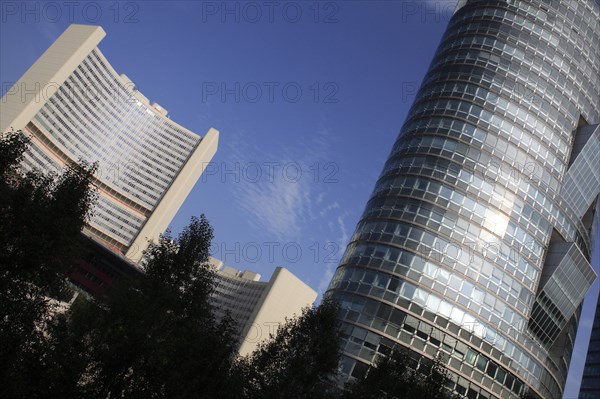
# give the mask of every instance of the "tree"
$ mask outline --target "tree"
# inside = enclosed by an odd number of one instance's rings
[[[121,282],[102,298],[89,298],[81,294],[68,311],[57,313],[52,298],[58,298],[65,287],[65,275],[71,271],[80,252],[81,229],[90,216],[95,194],[91,187],[95,165],[70,165],[62,175],[20,174],[18,167],[29,140],[19,132],[12,132],[0,140],[0,267],[0,376],[0,397],[23,398],[198,398],[326,398],[336,388],[333,379],[340,355],[336,304],[325,300],[318,308],[305,309],[300,317],[286,322],[272,339],[247,358],[235,360],[237,341],[232,320],[227,317],[217,322],[209,299],[214,287],[214,272],[207,263],[213,231],[205,217],[194,218],[176,239],[168,232],[148,248],[143,266],[145,272],[135,279]]]
[[[89,217],[95,194],[91,187],[91,177],[96,167],[85,163],[68,165],[64,173],[59,176],[30,172],[24,175],[19,172],[18,166],[30,141],[19,131],[5,134],[0,141],[0,261],[0,351],[0,362],[4,365],[0,373],[0,396],[11,397],[27,389],[29,383],[25,376],[32,375],[36,369],[34,362],[40,355],[38,351],[44,339],[45,326],[56,306],[49,298],[58,298],[65,286],[65,274],[71,269],[72,261],[77,253],[81,229]]]
[[[49,358],[55,362],[55,368],[69,367],[61,353],[77,348],[78,378],[67,378],[72,387],[67,392],[77,392],[81,397],[98,398],[116,397],[139,398],[168,398],[217,397],[227,388],[227,377],[236,347],[232,323],[228,318],[221,322],[215,321],[209,299],[214,283],[214,272],[207,263],[212,230],[205,216],[193,219],[176,240],[168,232],[161,237],[158,243],[150,246],[144,268],[146,273],[137,280],[113,288],[102,302],[83,301],[58,321],[51,331],[58,338]]]
[[[287,320],[269,340],[260,344],[256,351],[247,357],[239,360],[236,365],[237,372],[241,374],[242,386],[242,397],[253,398],[326,398],[335,387],[333,380],[340,357],[340,347],[338,333],[338,307],[335,303],[325,300],[319,307],[304,310],[298,318]]]
[[[348,384],[342,399],[383,399],[387,398],[408,399],[450,399],[454,397],[445,386],[449,379],[447,372],[439,356],[432,361],[423,357],[414,359],[407,350],[396,348],[389,355],[379,358],[375,365],[370,368],[364,377],[353,383]]]
[[[21,131],[12,131],[1,136],[0,143],[0,176],[3,176],[3,182],[6,183],[5,180],[10,174],[15,174],[17,168],[30,141]]]
[[[23,153],[29,141],[21,132],[13,132],[0,141],[2,181],[0,188],[0,244],[3,249],[0,253],[1,281],[13,296],[20,293],[10,289],[11,284],[21,284],[27,282],[26,291],[37,288],[41,289],[44,294],[54,294],[64,287],[64,274],[72,268],[72,260],[78,249],[81,229],[91,215],[91,211],[96,195],[92,188],[91,179],[97,165],[90,165],[84,162],[68,165],[63,174],[59,176],[30,172],[23,176],[16,172],[16,163],[20,161]]]

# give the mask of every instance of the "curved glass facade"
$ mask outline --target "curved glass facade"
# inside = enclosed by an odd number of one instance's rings
[[[545,398],[561,398],[583,296],[596,277],[589,263],[590,252],[589,215],[600,190],[598,161],[600,109],[600,5],[595,1],[562,2],[558,1],[462,1],[447,29],[405,123],[380,176],[326,295],[338,299],[342,308],[344,355],[341,367],[343,380],[362,376],[378,356],[386,355],[394,345],[402,345],[430,358],[443,352],[457,393],[469,398],[516,398],[526,392]]]

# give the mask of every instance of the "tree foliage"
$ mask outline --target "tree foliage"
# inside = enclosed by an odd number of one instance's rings
[[[317,307],[304,309],[300,316],[286,321],[268,341],[261,343],[255,352],[245,358],[236,358],[237,340],[232,319],[216,320],[211,304],[215,275],[207,263],[213,231],[205,217],[193,218],[188,226],[174,239],[168,231],[148,249],[140,278],[120,282],[102,298],[79,297],[66,312],[57,312],[51,298],[57,298],[65,287],[65,277],[72,269],[79,252],[80,232],[88,217],[96,195],[91,186],[95,165],[70,165],[62,175],[20,174],[18,167],[29,141],[21,132],[12,132],[0,139],[0,343],[0,397],[21,398],[212,398],[317,399],[339,397],[336,375],[340,357],[338,306],[327,299]],[[411,398],[446,399],[450,397],[444,388],[448,378],[440,361],[416,361],[398,349],[379,361],[364,378],[349,386],[344,398]]]
[[[270,340],[260,344],[257,350],[249,356],[240,360],[237,365],[243,376],[243,398],[327,398],[334,387],[333,378],[337,369],[340,356],[338,332],[337,305],[329,301],[325,301],[315,308],[306,308],[298,318],[289,320],[279,328],[276,335],[272,336]]]
[[[24,152],[30,141],[21,131],[14,131],[3,134],[0,141],[0,176],[3,176],[3,183],[7,178],[8,176],[17,172],[17,165],[21,162]]]
[[[95,193],[91,187],[91,178],[96,166],[83,163],[69,165],[61,176],[46,175],[36,172],[20,174],[17,167],[30,140],[19,131],[5,134],[0,142],[0,271],[0,361],[4,366],[0,372],[0,389],[6,393],[12,387],[26,386],[27,382],[23,377],[25,368],[33,367],[31,362],[40,356],[39,347],[44,338],[45,325],[54,310],[54,302],[48,298],[58,298],[64,286],[64,275],[71,267],[73,258],[77,252],[81,229],[89,216]]]
[[[144,266],[146,273],[137,280],[116,286],[102,302],[84,301],[71,309],[67,315],[57,320],[52,330],[52,335],[60,337],[50,356],[56,363],[55,368],[69,367],[61,353],[76,347],[79,367],[77,378],[70,378],[71,392],[84,397],[97,398],[115,397],[138,398],[178,398],[199,397],[200,391],[207,397],[218,397],[219,392],[227,387],[226,382],[235,349],[234,331],[231,321],[216,322],[210,306],[209,296],[213,289],[214,273],[207,264],[209,247],[212,237],[212,230],[205,216],[193,219],[176,240],[167,233],[149,248],[147,260]]]
[[[78,255],[81,229],[89,217],[94,198],[91,182],[95,167],[84,163],[70,166],[59,176],[36,173],[20,174],[19,165],[29,141],[21,132],[10,132],[0,140],[0,306],[0,396],[15,398],[218,398],[260,397],[319,398],[327,388],[328,379],[336,368],[339,354],[335,305],[327,302],[317,308],[305,310],[300,318],[288,321],[271,341],[262,345],[257,353],[248,358],[236,361],[237,340],[232,320],[226,316],[221,322],[215,319],[210,297],[214,287],[214,272],[207,264],[213,231],[205,217],[196,218],[174,239],[168,232],[148,248],[143,267],[145,272],[134,280],[121,281],[102,298],[90,298],[81,294],[68,310],[57,312],[51,298],[57,298],[65,287],[65,276],[72,270]]]

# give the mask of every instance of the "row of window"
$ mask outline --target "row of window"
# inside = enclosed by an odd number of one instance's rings
[[[434,156],[408,155],[422,152],[413,149],[402,157],[396,156],[389,159],[379,180],[389,176],[404,175],[430,176],[446,182],[452,186],[467,191],[472,199],[476,201],[475,207],[483,208],[492,206],[510,214],[517,199],[512,193],[498,185],[493,185],[484,177],[480,177],[474,169],[453,163],[443,158],[438,158]],[[547,237],[549,230],[549,223],[536,212],[530,212],[531,219],[524,218],[519,215],[514,215],[523,227],[530,234],[538,240],[543,242]],[[417,145],[427,141],[431,142],[431,136],[421,135],[412,139],[410,146]],[[432,140],[440,140],[441,144],[432,143],[429,148],[433,148],[437,145],[445,146],[452,140],[439,137]],[[528,183],[524,182],[518,186],[527,187]],[[451,190],[445,187],[441,190]],[[480,215],[484,209],[480,209]],[[500,170],[502,174],[507,173]],[[495,199],[500,200],[498,204]],[[512,173],[509,179],[513,178]]]
[[[405,234],[410,230],[406,227],[402,227],[407,223],[402,223],[397,226],[393,223],[386,223],[384,230],[377,226],[368,235],[364,235],[361,239],[371,240],[379,242],[392,243],[419,250],[422,254],[439,262],[451,268],[464,272],[473,269],[478,275],[483,270],[496,270],[506,276],[510,276],[512,288],[506,291],[516,291],[516,285],[532,288],[534,279],[526,274],[526,268],[530,267],[523,257],[517,255],[514,249],[510,255],[511,263],[504,264],[504,269],[492,268],[490,258],[494,256],[498,246],[489,241],[477,242],[473,240],[457,243],[439,238],[432,238],[429,233],[420,234],[418,228],[413,235],[420,235],[422,240],[432,241],[432,245],[418,247],[418,243],[409,236],[407,241],[393,237],[399,234]],[[407,222],[412,225],[417,224],[450,237],[452,232],[458,229],[458,236],[462,237],[470,230],[475,233],[464,219],[460,218],[453,212],[448,211],[444,212],[443,208],[422,202],[415,204],[416,200],[411,198],[397,197],[383,200],[371,201],[363,216],[362,221],[387,219]],[[351,242],[359,240],[358,233],[352,236]],[[525,306],[528,306],[529,294],[526,294]],[[518,293],[519,289],[514,297],[523,296],[524,292]],[[512,222],[507,228],[512,228]]]
[[[153,140],[162,142],[167,150],[184,155],[198,143],[200,137],[195,134],[181,129],[172,122],[157,115],[145,105],[143,105],[136,99],[131,98],[131,101],[127,101],[125,106],[112,107],[116,112],[120,114],[124,122],[136,121],[136,118],[141,119],[155,127],[158,126],[161,128],[149,132],[154,135]],[[99,59],[98,54],[94,51],[84,62],[94,79],[91,82],[97,81],[111,86],[113,91],[118,91],[125,97],[131,96],[130,91],[124,87],[118,79],[102,64],[102,68],[97,65],[95,61]],[[114,103],[107,98],[109,100],[108,104]],[[136,112],[131,112],[131,110],[136,110]],[[112,91],[106,91],[107,94]]]
[[[96,101],[87,102],[86,101],[74,102],[80,99],[76,98],[71,100],[63,96],[59,99],[61,104],[69,108],[71,112],[66,112],[60,108],[58,103],[53,104],[58,108],[58,114],[73,115],[81,119],[78,124],[74,124],[74,128],[80,132],[72,138],[79,141],[91,151],[97,154],[107,162],[111,163],[107,156],[114,161],[123,163],[137,148],[139,132],[143,125],[133,126],[128,130],[123,126],[115,125],[115,105],[110,102],[103,103],[100,107],[96,104],[98,99],[103,98],[103,92],[96,97]],[[152,185],[143,182],[151,192],[167,187],[170,182],[160,179],[162,183],[151,177]],[[74,86],[83,79],[79,72],[84,73],[86,65],[85,61],[74,73],[67,82]],[[88,116],[83,119],[77,112],[73,112],[69,105],[69,100],[75,108],[81,109],[81,105],[88,110],[88,114],[93,114],[93,119]],[[93,139],[86,137],[91,134],[98,137],[103,137],[102,145],[93,143]],[[175,156],[169,161],[165,158],[165,167],[171,169]],[[85,127],[87,121],[94,125],[95,129],[88,131]],[[141,112],[143,124],[147,124],[151,120]],[[103,117],[97,117],[96,112],[102,113],[107,112],[113,114]],[[151,205],[157,200],[159,194],[154,194]],[[61,87],[60,92],[69,93],[66,87]],[[152,151],[145,155],[152,157]],[[114,131],[118,131],[120,133],[115,136]],[[105,127],[100,127],[97,123],[101,124]],[[127,132],[133,130],[133,134]],[[151,168],[145,171],[151,170],[157,168]],[[124,140],[124,144],[119,142]],[[95,111],[91,110],[90,105]]]
[[[508,40],[512,41],[531,52],[535,52],[538,60],[545,59],[551,61],[556,58],[554,51],[558,51],[565,56],[563,60],[565,64],[571,64],[572,75],[576,85],[583,85],[584,81],[592,83],[592,87],[598,88],[598,63],[593,60],[594,54],[589,51],[598,39],[598,32],[592,25],[581,22],[586,21],[596,24],[591,12],[578,12],[576,25],[574,19],[567,20],[563,19],[564,15],[560,12],[550,24],[541,19],[536,20],[535,16],[540,10],[537,5],[532,8],[528,3],[518,2],[512,2],[520,9],[511,11],[497,7],[486,7],[473,10],[469,13],[465,13],[460,17],[453,20],[452,27],[456,30],[465,25],[466,20],[471,21],[482,18],[489,22],[494,21],[510,26],[509,30],[494,34],[498,36],[508,36]],[[587,104],[593,104],[590,92],[586,92],[585,87],[580,86],[580,92],[588,97]],[[576,30],[581,30],[584,34],[572,35]],[[537,42],[537,37],[544,37],[544,42]],[[519,41],[519,34],[524,39]],[[519,15],[525,11],[527,15]],[[570,11],[572,18],[574,12]],[[549,32],[554,31],[557,35]]]
[[[469,349],[480,356],[488,363],[492,362],[498,366],[493,377],[501,380],[502,374],[497,372],[502,362],[506,363],[505,370],[526,378],[530,385],[556,393],[549,397],[556,397],[559,391],[558,385],[551,375],[536,362],[527,360],[525,353],[512,354],[504,351],[494,343],[489,344],[476,337],[478,327],[464,324],[460,327],[447,317],[432,315],[426,311],[418,312],[416,304],[409,305],[410,311],[435,323],[440,328],[418,320],[399,309],[372,299],[338,291],[332,297],[342,305],[341,318],[349,323],[356,324],[380,331],[391,338],[383,337],[370,331],[366,333],[360,332],[364,328],[359,328],[356,340],[351,341],[353,354],[362,358],[369,362],[373,361],[373,348],[376,347],[378,352],[387,354],[386,350],[380,350],[381,346],[390,347],[399,340],[419,349],[433,357],[441,349],[455,357],[459,362],[451,361],[450,365],[456,369],[460,369],[467,374],[464,363],[466,355]],[[420,345],[417,336],[426,341],[427,346]],[[491,361],[493,356],[499,361]],[[459,336],[466,344],[457,339]],[[487,352],[491,357],[482,354]]]
[[[566,143],[561,151],[565,152],[559,158],[553,153],[547,150],[545,146],[539,146],[538,140],[533,140],[527,150],[509,142],[515,138],[508,138],[512,130],[518,129],[515,125],[521,125],[518,118],[510,115],[506,118],[495,115],[470,102],[436,98],[416,105],[411,110],[411,116],[416,118],[422,115],[429,115],[433,114],[441,116],[447,115],[458,118],[484,122],[494,127],[500,132],[505,132],[498,135],[488,135],[486,141],[491,154],[512,165],[533,165],[540,175],[531,177],[537,179],[538,183],[548,186],[554,191],[558,191],[559,183],[558,168],[562,171],[566,162],[566,152],[569,147]],[[533,130],[538,129],[537,133],[530,137],[543,137],[541,130],[547,130],[539,123]],[[498,105],[495,110],[501,111]],[[536,154],[533,157],[527,152]],[[516,123],[509,122],[514,119]]]
[[[120,236],[126,239],[126,244],[130,244],[141,228],[145,220],[134,215],[133,213],[125,211],[114,204],[114,202],[100,194],[96,203],[90,223],[95,223],[98,217],[107,221],[120,231],[119,237]]]
[[[392,179],[380,180],[374,191],[374,196],[403,196],[415,198],[428,198],[427,194],[434,198],[445,200],[448,208],[466,218],[464,221],[450,219],[450,215],[445,215],[441,222],[447,228],[442,234],[463,244],[474,243],[485,245],[490,250],[496,251],[499,258],[507,265],[512,265],[518,262],[518,257],[523,257],[530,267],[525,266],[524,272],[534,282],[538,271],[541,267],[543,248],[541,242],[536,240],[530,235],[520,230],[523,240],[518,246],[519,254],[515,252],[513,237],[508,229],[509,220],[503,212],[479,205],[469,196],[435,181],[431,181],[425,177],[402,176]],[[476,207],[482,214],[475,213]],[[486,227],[485,231],[480,227]]]
[[[81,158],[90,161],[96,161],[100,159],[83,150],[83,145],[93,147],[85,137],[84,130],[81,126],[76,127],[70,122],[71,117],[63,111],[52,108],[58,103],[52,98],[37,115],[35,121],[45,126],[52,126],[47,133],[60,143],[71,153],[73,158]],[[136,184],[142,184],[145,188],[151,192],[155,190],[154,186],[150,185],[135,177],[128,176],[130,179],[119,179],[113,182],[118,186],[128,186],[135,191],[129,190],[130,195],[139,200],[148,207],[152,208],[159,197],[141,193],[135,189]],[[127,159],[120,161],[117,157],[116,161],[125,164],[131,162]],[[101,167],[106,168],[111,167],[102,161]],[[68,129],[68,133],[64,133],[62,128]],[[94,150],[94,154],[99,153],[98,150]],[[76,138],[78,143],[73,143]]]
[[[453,185],[458,182],[444,176],[448,174],[453,175],[464,169],[469,170],[469,181],[464,182],[470,186],[477,186],[477,190],[471,190],[475,196],[480,197],[479,193],[488,194],[494,186],[494,191],[502,192],[502,196],[506,196],[503,186],[515,193],[519,190],[523,192],[522,196],[529,196],[530,185],[529,181],[517,177],[523,172],[526,173],[531,169],[531,165],[525,165],[517,168],[505,167],[501,159],[494,161],[482,151],[477,155],[477,150],[471,145],[467,159],[477,162],[471,166],[469,162],[462,165],[440,159],[424,162],[422,166],[428,166],[433,162],[449,165],[448,169],[443,165],[440,171],[434,166],[436,173],[432,176],[449,181]],[[420,130],[425,128],[427,132],[435,132],[441,134],[445,137],[449,135],[455,137],[459,135],[461,141],[477,134],[477,129],[473,132],[474,127],[461,121],[442,118],[434,118],[430,123],[425,118],[415,121],[406,127],[406,133],[401,136],[397,143],[406,142],[412,135],[423,134]],[[382,176],[406,162],[404,159],[424,158],[404,155],[398,160],[398,155],[390,157],[387,163]],[[538,211],[532,214],[535,225],[539,225],[543,235],[547,234],[548,224],[545,218],[540,217]],[[564,225],[564,215],[557,216],[561,222],[558,227]],[[544,236],[540,237],[535,230],[531,234],[544,241]],[[513,195],[511,204],[519,202]],[[489,181],[503,183],[492,186]],[[466,133],[459,133],[461,129]],[[483,179],[478,176],[483,174]],[[411,162],[415,165],[419,162]]]
[[[474,283],[429,262],[425,262],[422,272],[422,277],[418,281],[422,287],[427,287],[426,283],[430,283],[431,290],[435,291],[445,298],[450,297],[456,297],[458,304],[496,325],[512,326],[509,328],[514,330],[514,326],[523,326],[526,318],[518,315],[516,309],[512,308],[494,295]],[[363,267],[357,268],[349,266],[345,268],[345,275],[336,283],[339,289],[360,292],[377,297],[381,297],[393,303],[398,303],[399,296],[414,297],[413,286],[402,278],[389,275],[376,270],[370,270]],[[427,308],[435,313],[451,314],[446,304],[440,302],[433,296],[427,304]]]
[[[118,238],[120,245],[129,245],[137,233],[137,229],[143,223],[143,219],[139,217],[133,212],[124,210],[113,203],[102,195],[100,195],[92,211],[92,216],[89,222],[101,230],[108,232]],[[60,168],[56,161],[50,159],[44,151],[40,149],[38,145],[32,144],[26,154],[25,159],[32,169],[51,166],[58,172]],[[47,145],[52,145],[46,137],[41,136],[40,139]],[[29,123],[28,128],[34,130],[37,128],[33,125]],[[126,226],[133,226],[133,230]],[[33,133],[39,136],[39,134]]]
[[[437,314],[486,341],[515,361],[525,373],[534,373],[531,378],[539,378],[541,371],[540,363],[520,348],[525,347],[541,354],[539,345],[528,338],[520,331],[525,329],[525,322],[510,324],[503,320],[500,314],[479,308],[480,318],[478,319],[460,309],[455,303],[459,302],[457,292],[450,293],[450,288],[446,289],[446,293],[438,296],[421,287],[416,286],[402,279],[398,279],[398,285],[395,303],[400,304],[400,297],[422,307],[433,314]],[[372,285],[347,282],[337,272],[329,288],[365,294],[378,298],[385,299],[384,289],[372,289]],[[494,322],[483,322],[489,318]],[[496,328],[503,331],[500,335]],[[512,342],[519,341],[518,345]],[[344,270],[344,267],[337,270]]]
[[[565,165],[564,161],[559,162],[557,156],[549,157],[549,153],[556,154],[546,143],[553,141],[548,138],[540,137],[533,134],[529,131],[509,122],[521,119],[525,120],[528,111],[519,106],[519,102],[512,99],[509,101],[496,93],[473,84],[460,82],[447,82],[434,84],[424,89],[423,93],[420,97],[418,103],[430,104],[434,100],[442,96],[461,99],[461,107],[468,108],[469,102],[484,104],[492,108],[495,115],[483,120],[488,120],[491,125],[499,131],[500,135],[486,135],[490,137],[503,138],[499,145],[506,147],[502,151],[508,151],[511,147],[519,148],[520,152],[513,148],[511,158],[522,164],[539,162],[542,167],[546,167],[546,162],[552,170],[555,176],[560,177],[564,171]],[[570,139],[570,133],[568,137],[564,137],[561,141],[561,146],[568,146]],[[528,89],[512,87],[512,89],[525,91]],[[537,126],[541,126],[539,119],[533,123]],[[503,87],[500,92],[502,94],[509,89]],[[497,143],[488,142],[493,148]],[[478,114],[482,115],[484,111],[480,110]],[[498,115],[500,119],[493,117]],[[476,112],[473,116],[478,117]],[[528,162],[527,157],[532,159]],[[473,114],[469,112],[469,117]]]
[[[174,124],[168,124],[168,131],[158,132],[158,133],[163,134],[165,138],[170,138],[169,142],[173,142],[178,143],[178,145],[185,153],[190,146],[194,147],[198,140],[198,135],[181,128]],[[96,70],[107,75],[113,75],[113,73],[107,71],[112,70],[103,60],[103,56],[101,57],[100,51],[96,49],[97,50],[92,51],[90,58],[88,58],[89,62],[95,66]],[[112,79],[107,82],[115,87],[115,86],[119,87],[119,90],[129,92],[129,89],[125,88],[119,80]]]
[[[598,187],[600,187],[600,172],[598,165],[600,162],[600,140],[596,139],[600,135],[597,131],[588,141],[571,166],[565,179],[561,193],[563,197],[572,208],[577,216],[582,216],[587,210],[598,193]]]
[[[510,0],[507,5],[507,9],[486,5],[454,19],[451,25],[455,29],[460,26],[468,19],[469,21],[480,18],[484,18],[489,21],[499,21],[510,26],[511,30],[522,31],[529,35],[534,34],[541,37],[550,37],[549,41],[552,47],[560,50],[568,59],[579,63],[582,56],[589,60],[592,56],[589,51],[600,38],[597,30],[598,10],[589,9],[589,5],[582,2],[566,2],[539,4],[532,5],[524,2]],[[586,64],[597,72],[598,68],[592,61]],[[545,12],[542,8],[558,6],[554,12],[550,13],[548,8]],[[591,76],[594,75],[586,71],[586,75]],[[547,46],[543,46],[540,50],[544,51]]]
[[[401,320],[399,326],[400,331],[399,340],[413,348],[419,349],[434,356],[441,350],[462,363],[461,371],[466,374],[471,370],[478,370],[497,383],[517,394],[521,393],[524,386],[523,382],[512,373],[492,360],[468,347],[465,343],[438,329],[403,312],[399,312]],[[383,337],[368,330],[349,323],[343,323],[340,334],[342,341],[342,347],[345,353],[358,356],[368,361],[373,361],[378,357],[388,355],[395,345],[393,341]],[[363,367],[355,367],[351,372],[352,377],[359,378],[363,371]],[[474,379],[491,388],[491,385],[482,377]],[[342,304],[341,316],[343,320],[347,313]],[[454,365],[455,361],[450,361],[450,365]]]
[[[560,86],[565,85],[569,87],[565,91],[573,91],[577,85],[579,97],[583,97],[581,79],[588,75],[582,69],[582,64],[573,62],[555,50],[555,46],[549,45],[545,37],[541,40],[536,36],[531,36],[531,32],[520,32],[516,29],[512,29],[504,22],[492,22],[488,20],[480,22],[473,21],[465,24],[454,31],[452,37],[446,39],[444,49],[448,48],[457,37],[476,34],[480,36],[484,34],[489,38],[479,44],[491,50],[495,49],[501,53],[503,49],[500,43],[494,39],[502,39],[506,46],[504,50],[509,54],[502,53],[504,59],[513,61],[510,69],[506,69],[505,73],[509,75],[517,70],[519,64],[528,64],[530,72],[548,81],[551,79]],[[568,76],[567,83],[561,80],[560,76]],[[570,100],[577,100],[586,101],[585,97]],[[591,67],[587,66],[587,72],[592,73]],[[517,50],[512,51],[511,41]],[[569,108],[574,109],[573,102]],[[497,64],[500,69],[504,65]],[[554,90],[549,94],[557,94]],[[588,103],[591,98],[588,95]],[[563,103],[563,107],[568,103]]]
[[[92,77],[88,76],[88,73],[93,74],[97,73],[98,71],[92,73],[92,69],[88,63],[88,60],[92,57],[88,57],[88,58],[74,73],[69,80],[73,86],[86,86],[89,84],[86,82],[91,82]],[[115,105],[108,101],[101,108],[102,111],[110,112],[112,114],[107,116],[107,120],[114,122],[117,116],[114,112],[119,112],[123,110],[116,108],[110,109]],[[163,129],[159,129],[157,124],[160,118],[156,117],[153,123],[157,128],[150,130],[151,135],[154,130],[157,134],[160,132],[161,136],[167,133]],[[163,140],[158,137],[153,141],[153,145],[147,146],[146,150],[152,150],[148,153],[156,152],[156,141]],[[173,156],[164,159],[166,162],[164,166],[170,169],[170,166],[177,157]],[[122,147],[128,147],[126,146],[113,147],[115,148],[111,148],[111,154],[118,153],[123,150]],[[103,122],[103,118],[99,118],[98,118],[97,114],[95,118],[90,119],[90,123]],[[94,84],[102,85],[104,81],[100,79],[95,75],[94,76],[96,81]],[[102,99],[104,101],[105,93],[100,90],[99,95],[96,99],[98,100]],[[139,108],[132,104],[123,104],[128,106],[128,108],[134,111]],[[145,168],[146,171],[152,171],[156,169],[156,165],[149,164],[150,168]],[[191,142],[192,148],[197,144],[199,138],[195,135],[195,141]],[[150,192],[155,189],[156,186],[160,186],[160,184],[153,184],[152,186],[148,186]],[[177,139],[177,135],[171,135],[173,136],[168,138],[170,142]],[[140,114],[141,115],[145,115],[143,119],[146,121],[150,121],[145,113]],[[145,184],[145,181],[140,180],[137,184]],[[155,202],[160,196],[155,196],[153,202]],[[165,155],[161,153],[155,154],[164,157]],[[79,76],[79,81],[72,80]],[[128,115],[135,115],[137,114],[129,112]],[[89,107],[83,102],[83,103],[89,111]],[[144,159],[143,158],[142,162],[149,162]],[[181,160],[182,161],[186,160],[184,156]],[[167,183],[163,182],[166,188]],[[84,75],[86,79],[82,81]],[[165,142],[162,144],[167,145],[167,143]],[[95,101],[91,104],[95,105]],[[80,120],[79,124],[83,123]],[[166,124],[163,121],[162,125]],[[62,89],[69,89],[69,87]],[[106,87],[105,90],[109,90]],[[81,133],[85,135],[85,132]],[[100,130],[101,133],[103,130]],[[116,78],[112,78],[113,80]],[[90,112],[94,112],[90,110]],[[125,90],[124,88],[121,89]]]
[[[487,101],[495,102],[500,98],[506,98],[515,107],[517,103],[526,112],[538,114],[547,123],[554,125],[559,124],[558,115],[562,115],[564,118],[572,120],[577,110],[573,104],[561,102],[553,97],[553,94],[560,94],[546,88],[547,83],[537,83],[535,78],[529,80],[529,76],[524,76],[520,73],[515,79],[508,79],[510,71],[514,71],[514,64],[510,63],[510,58],[501,58],[497,55],[478,48],[459,48],[451,49],[439,55],[439,62],[435,62],[436,69],[443,71],[448,65],[459,66],[465,66],[472,65],[484,70],[497,72],[501,70],[506,76],[504,81],[494,79],[488,89]],[[478,87],[477,92],[467,91],[463,93],[464,98],[485,100],[486,98],[481,95],[484,88],[477,85],[469,84],[469,86]],[[431,85],[439,86],[439,83],[429,80],[419,93],[418,100],[423,95],[428,95]],[[563,132],[559,140],[569,140],[569,136]],[[496,59],[500,59],[503,66],[496,65]],[[524,75],[534,74],[532,71]],[[568,106],[568,112],[563,108]]]
[[[550,221],[563,236],[571,241],[577,241],[582,248],[587,248],[584,237],[585,229],[578,218],[565,208],[559,208],[556,204],[560,199],[557,193],[548,192],[545,194],[527,181],[523,179],[516,180],[511,169],[505,172],[503,166],[493,168],[479,162],[468,168],[482,175],[486,181],[496,181],[495,190],[509,189],[531,204],[539,212],[543,215],[543,219]],[[434,118],[431,126],[425,117],[411,122],[404,127],[415,133],[402,134],[398,140],[396,146],[408,139],[411,134],[418,135],[421,129],[428,131],[438,131],[443,135],[445,129],[439,125],[449,126],[448,119]],[[455,136],[459,133],[454,129],[460,129],[463,124],[465,132],[459,136],[467,138],[475,136],[477,131],[474,127],[461,121],[453,121],[453,129],[445,134]],[[514,206],[523,209],[523,204],[519,205],[518,199],[514,197]],[[460,158],[460,154],[454,154],[451,159]],[[464,160],[458,159],[457,163],[462,164]],[[533,215],[536,220],[540,218]],[[503,165],[500,157],[500,165]],[[475,191],[473,195],[478,196]],[[577,231],[576,226],[581,230]]]

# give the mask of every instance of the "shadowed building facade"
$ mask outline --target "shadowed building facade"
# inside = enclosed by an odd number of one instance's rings
[[[396,346],[406,347],[415,353],[431,359],[441,353],[450,373],[452,390],[466,398],[517,398],[525,393],[546,399],[562,397],[583,298],[597,276],[590,265],[591,227],[600,184],[600,1],[591,1],[464,0],[459,2],[414,102],[326,294],[341,303],[343,357],[340,368],[342,381],[361,377],[372,363]]]
[[[101,27],[75,24],[69,27],[11,88],[1,99],[0,133],[20,129],[32,138],[30,148],[26,151],[22,165],[23,170],[60,171],[67,164],[81,159],[90,162],[99,162],[93,181],[100,195],[93,216],[83,232],[134,262],[138,262],[149,240],[154,240],[164,231],[216,151],[218,143],[218,131],[211,129],[202,137],[172,121],[164,108],[155,103],[151,104],[136,88],[130,79],[117,73],[97,46],[106,34]]]
[[[600,302],[597,302],[596,311],[591,334],[585,365],[583,372],[583,376],[580,388],[579,399],[595,399],[600,397]]]
[[[596,309],[591,332],[590,339],[585,362],[579,394],[579,399],[593,399],[600,398],[600,301],[598,297],[587,299],[596,300]],[[600,266],[600,240],[596,240],[593,244],[593,259],[592,263],[597,273]],[[594,225],[592,228],[592,237],[600,237],[600,216],[594,220]],[[600,202],[596,203],[596,213],[600,215]]]
[[[228,313],[234,321],[239,342],[238,353],[242,356],[252,353],[261,341],[269,339],[270,334],[275,335],[280,324],[285,323],[286,317],[290,319],[301,314],[303,308],[312,306],[317,296],[316,292],[288,270],[282,267],[277,267],[268,281],[259,281],[261,276],[253,271],[241,271],[226,265],[221,261],[211,257],[210,263],[216,271],[215,288],[212,297],[216,318],[221,319]]]

